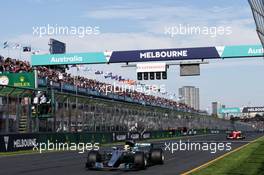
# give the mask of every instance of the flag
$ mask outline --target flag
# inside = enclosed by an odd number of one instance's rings
[[[16,43],[15,43],[13,47],[13,49],[17,49],[20,48],[20,44]]]
[[[122,76],[119,76],[118,79],[118,81],[124,81],[126,79],[122,78]]]
[[[100,75],[101,73],[98,69],[95,73],[95,75]]]
[[[3,48],[5,49],[5,48],[9,47],[9,45],[7,41],[6,40],[3,44]]]
[[[114,75],[116,76],[111,76],[111,79],[113,79],[117,80],[118,79],[118,75]]]
[[[83,68],[83,65],[76,64],[78,65],[76,65],[77,71],[78,71]]]
[[[111,72],[109,73],[105,73],[104,78],[107,78],[112,77],[112,73]]]
[[[135,85],[136,83],[136,81],[134,80],[128,80],[130,79],[126,80],[126,82],[125,83],[129,85]]]
[[[27,46],[23,47],[23,52],[31,52],[31,47],[30,46]]]
[[[106,72],[105,75],[111,75],[112,77],[112,72]]]
[[[83,71],[89,72],[93,70],[92,69],[87,67],[83,67]]]
[[[33,49],[32,54],[39,54],[40,50],[34,50]]]

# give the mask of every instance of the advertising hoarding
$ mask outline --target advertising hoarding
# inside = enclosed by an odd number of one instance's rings
[[[33,72],[27,72],[23,73],[4,73],[0,74],[0,85],[6,85],[18,87],[33,88],[35,88],[35,77]]]
[[[137,72],[165,72],[166,70],[166,64],[164,63],[140,63],[138,64],[137,65]]]
[[[32,66],[51,65],[66,65],[71,64],[69,65],[78,64],[89,64],[93,63],[97,64],[102,63],[107,63],[107,61],[106,57],[103,52],[92,52],[88,53],[79,53],[59,54],[54,54],[36,55],[32,55],[31,60],[31,62]]]
[[[264,112],[264,106],[260,107],[244,107],[242,112],[245,113],[253,113]]]
[[[241,113],[241,109],[239,108],[220,108],[218,112],[218,113],[222,114],[235,113]]]
[[[32,66],[45,65],[56,65],[79,64],[88,64],[111,63],[120,63],[137,62],[160,61],[167,61],[190,60],[217,59],[224,58],[231,58],[254,57],[259,57],[263,56],[263,49],[262,45],[240,45],[236,46],[222,46],[208,47],[186,48],[158,49],[142,50],[118,51],[95,52],[85,53],[52,54],[40,55],[32,55],[31,60]]]

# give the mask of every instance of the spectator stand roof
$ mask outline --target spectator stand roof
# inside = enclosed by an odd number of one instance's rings
[[[260,39],[263,46],[264,46],[264,1],[262,0],[248,0],[252,10],[253,15],[256,25],[257,31],[259,38]]]

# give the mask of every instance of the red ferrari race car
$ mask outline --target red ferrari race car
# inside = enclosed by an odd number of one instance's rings
[[[245,139],[245,137],[242,133],[241,131],[233,130],[235,131],[231,131],[230,134],[229,132],[226,138],[228,139],[237,140],[241,139]]]

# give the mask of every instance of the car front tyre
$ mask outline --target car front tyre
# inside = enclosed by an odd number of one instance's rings
[[[147,160],[145,156],[144,152],[136,152],[134,156],[134,161],[135,167],[138,169],[142,169],[140,170],[145,169],[146,169],[147,165]]]
[[[86,168],[90,169],[95,168],[95,166],[96,162],[100,162],[101,160],[101,156],[98,151],[90,151],[88,154],[87,158],[86,167]]]
[[[152,149],[150,155],[151,162],[154,164],[164,164],[164,158],[165,160],[163,150],[159,148],[156,149]]]

